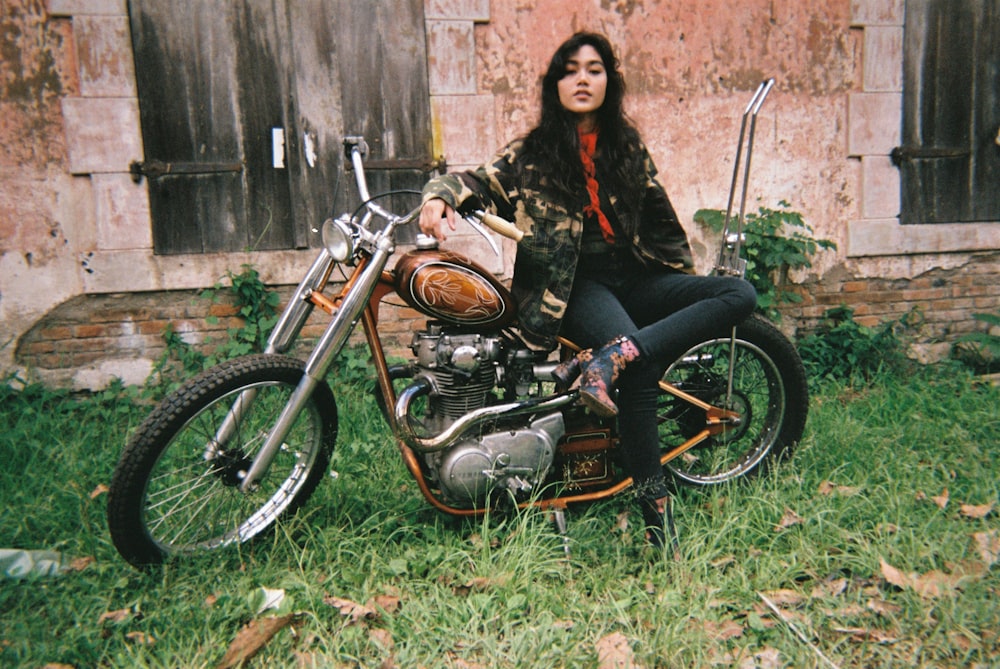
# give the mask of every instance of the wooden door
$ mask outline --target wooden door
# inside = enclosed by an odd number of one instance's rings
[[[372,180],[372,194],[393,187],[420,188],[427,175],[409,165],[430,163],[431,140],[422,0],[186,0],[129,0],[145,157],[132,171],[149,183],[155,252],[165,254],[301,248],[318,244],[317,228],[329,213],[357,205],[343,168],[342,136],[364,135],[379,170]]]
[[[1000,3],[996,0],[907,0],[904,45],[904,96],[903,145],[893,150],[893,159],[901,168],[902,191],[901,222],[907,223],[1000,222],[1000,102]]]

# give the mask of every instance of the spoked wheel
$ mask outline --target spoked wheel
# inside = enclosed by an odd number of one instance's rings
[[[789,453],[802,436],[808,409],[808,391],[804,368],[792,344],[772,324],[755,315],[740,324],[736,331],[732,393],[728,392],[730,352],[733,341],[729,330],[693,347],[667,369],[664,381],[715,406],[738,414],[739,420],[665,465],[666,472],[682,483],[697,486],[707,486],[754,474]],[[667,452],[706,428],[706,411],[665,392],[659,402],[659,428],[662,448]]]
[[[303,375],[303,362],[279,355],[251,355],[226,362],[203,373],[167,397],[142,424],[124,450],[112,478],[108,500],[108,524],[115,547],[128,562],[138,567],[160,563],[170,555],[196,553],[248,541],[272,528],[278,518],[299,508],[307,500],[326,471],[337,433],[337,408],[329,387],[320,383],[295,421],[266,474],[251,492],[239,490],[246,471]]]

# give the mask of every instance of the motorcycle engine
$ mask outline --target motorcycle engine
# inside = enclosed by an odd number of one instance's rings
[[[474,434],[466,434],[455,444],[441,451],[425,454],[430,476],[437,482],[446,501],[457,506],[482,505],[493,491],[504,490],[524,495],[536,488],[544,479],[552,464],[557,443],[565,432],[563,416],[558,412],[534,417],[530,422],[525,418],[503,429],[498,425]],[[505,373],[503,362],[504,342],[499,338],[476,333],[448,332],[438,325],[430,325],[426,331],[416,333],[411,346],[421,375],[433,379],[434,390],[430,395],[424,423],[436,430],[444,430],[455,420],[495,399],[494,390]]]

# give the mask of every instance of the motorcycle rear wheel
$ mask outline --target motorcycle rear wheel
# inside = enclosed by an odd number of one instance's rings
[[[738,325],[736,332],[733,392],[727,401],[731,330],[720,331],[716,336],[693,347],[667,369],[663,380],[713,405],[737,412],[741,418],[740,424],[708,439],[665,465],[665,473],[679,483],[692,486],[710,486],[759,473],[790,453],[803,434],[808,411],[808,384],[801,360],[792,343],[764,318],[753,316]],[[705,411],[664,392],[660,398],[658,414],[661,445],[665,452],[704,430],[706,423]]]
[[[139,427],[123,451],[113,475],[108,498],[107,520],[114,546],[126,561],[139,568],[161,563],[171,556],[204,552],[249,541],[271,530],[279,518],[303,506],[322,478],[335,444],[338,421],[335,399],[328,386],[320,383],[299,415],[268,470],[253,491],[245,493],[239,489],[240,480],[304,373],[304,365],[300,360],[278,355],[250,355],[227,361],[199,375],[167,397]],[[227,438],[220,438],[223,423],[240,398],[250,398]]]

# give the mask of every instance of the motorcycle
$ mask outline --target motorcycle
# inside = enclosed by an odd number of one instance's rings
[[[254,540],[305,504],[325,475],[338,433],[338,406],[327,376],[353,331],[361,324],[375,371],[376,394],[403,460],[425,500],[437,510],[457,516],[476,516],[499,504],[549,509],[565,538],[565,510],[572,504],[609,498],[627,491],[633,482],[621,472],[616,421],[595,416],[581,406],[576,389],[557,387],[551,372],[580,348],[564,338],[554,353],[532,351],[517,334],[517,307],[506,287],[479,264],[423,236],[388,269],[397,249],[393,233],[418,218],[419,208],[398,216],[369,194],[363,165],[367,147],[361,137],[343,140],[363,206],[322,224],[323,245],[271,332],[265,352],[229,359],[191,379],[163,400],[140,425],[122,452],[109,488],[107,519],[114,546],[126,561],[140,568],[177,556],[214,550]],[[803,434],[808,405],[807,383],[801,361],[792,343],[764,319],[754,316],[695,345],[669,366],[661,380],[658,418],[664,471],[678,484],[710,487],[757,473],[790,452]],[[774,80],[762,83],[744,113],[717,272],[742,276],[746,265],[740,256],[747,181],[757,113]],[[379,334],[379,303],[392,293],[430,319],[412,337],[412,360],[390,367]],[[318,307],[331,317],[305,362],[286,355],[313,309]],[[465,219],[492,242],[483,226],[516,240],[522,233],[510,223],[481,210]],[[323,293],[337,264],[351,272],[334,296]],[[741,168],[743,192],[738,216],[732,210]],[[741,155],[750,120],[745,160]]]

